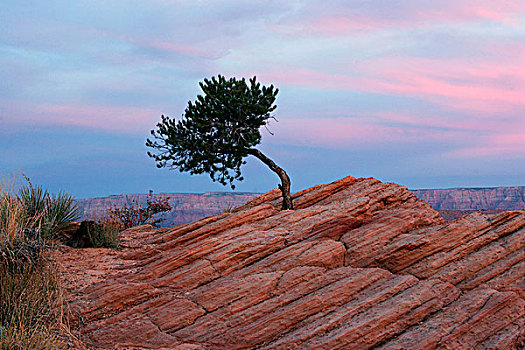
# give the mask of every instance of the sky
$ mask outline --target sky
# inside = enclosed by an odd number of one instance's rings
[[[514,186],[525,185],[525,0],[450,0],[240,1],[117,0],[35,1],[4,0],[0,17],[0,180],[18,182],[23,174],[52,192],[66,191],[78,199],[124,193],[231,191],[204,175],[191,175],[174,170],[158,169],[146,153],[145,141],[163,113],[180,119],[187,104],[199,95],[199,81],[219,74],[237,78],[257,76],[257,81],[280,88],[274,114],[278,122],[272,120],[258,148],[289,173],[294,191],[348,176],[377,178],[382,181],[399,183],[412,189],[431,188]],[[277,186],[279,178],[255,158],[242,168],[245,181],[237,183],[236,192],[264,192]]]

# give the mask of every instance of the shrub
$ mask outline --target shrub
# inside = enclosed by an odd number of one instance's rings
[[[100,247],[115,248],[119,246],[121,228],[120,224],[112,222],[106,220],[105,222],[83,221],[73,237],[71,239],[69,243],[74,247],[80,247],[85,248],[89,247],[100,248]]]
[[[120,226],[116,223],[107,222],[105,223],[96,223],[93,228],[89,234],[91,244],[96,248],[99,247],[103,247],[114,248],[118,247],[120,239]]]
[[[69,244],[75,247],[93,247],[97,248],[101,247],[114,248],[118,247],[120,239],[120,231],[132,227],[145,224],[150,224],[155,227],[159,227],[164,218],[161,216],[172,209],[169,203],[170,197],[154,198],[153,191],[149,191],[145,204],[141,204],[134,201],[130,201],[125,205],[120,207],[114,206],[109,210],[106,216],[96,221],[83,221],[80,227],[71,238]]]
[[[218,206],[220,212],[223,213],[231,213],[233,212],[235,208],[235,204],[231,202],[229,202]]]
[[[153,198],[153,191],[150,190],[145,204],[140,204],[134,201],[130,201],[125,205],[121,207],[113,206],[108,212],[108,214],[105,220],[114,223],[120,224],[122,229],[126,229],[135,226],[146,224],[150,224],[155,227],[159,227],[162,221],[164,221],[163,215],[171,210],[172,208],[169,202],[170,197],[158,198]]]

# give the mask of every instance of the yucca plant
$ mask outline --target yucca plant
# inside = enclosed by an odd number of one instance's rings
[[[25,228],[26,234],[33,235],[40,235],[45,239],[56,239],[63,230],[68,227],[71,222],[76,220],[80,217],[78,209],[71,196],[61,191],[56,195],[51,195],[40,186],[33,186],[29,179],[25,177],[29,184],[19,190],[18,197],[24,209],[25,215]]]
[[[60,191],[57,195],[48,195],[46,199],[44,207],[42,234],[44,238],[57,238],[60,233],[69,226],[71,222],[80,219],[79,211],[72,197],[69,195]]]
[[[25,217],[29,220],[37,218],[40,219],[45,211],[46,202],[50,194],[40,186],[34,187],[31,183],[28,178],[26,178],[28,182],[27,186],[20,188],[18,195],[18,197],[22,204],[24,208],[25,212]],[[28,224],[32,224],[30,221]]]

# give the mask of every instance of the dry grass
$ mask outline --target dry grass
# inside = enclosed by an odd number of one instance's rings
[[[27,260],[4,262],[0,263],[0,273],[3,277],[0,283],[0,318],[2,326],[0,338],[1,349],[67,349],[67,337],[63,334],[64,318],[63,299],[57,274],[53,265],[40,257],[36,261]]]
[[[69,331],[60,282],[55,264],[46,258],[46,252],[51,245],[42,238],[42,228],[46,223],[44,210],[31,208],[20,196],[13,195],[12,191],[6,192],[0,188],[0,345],[0,349],[68,349],[75,340]]]
[[[91,222],[91,224],[86,226],[86,235],[88,239],[88,246],[96,248],[102,248],[100,247],[111,248],[118,248],[120,241],[120,233],[122,230],[122,223],[106,218],[96,222]]]

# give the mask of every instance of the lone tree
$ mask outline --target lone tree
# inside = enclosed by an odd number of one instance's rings
[[[235,189],[234,180],[242,181],[241,166],[247,162],[243,159],[249,155],[257,157],[280,177],[281,182],[279,186],[283,199],[282,209],[293,209],[290,191],[290,180],[286,172],[260,151],[253,147],[260,143],[261,139],[260,127],[265,126],[272,113],[276,109],[275,100],[279,90],[272,85],[266,87],[257,82],[255,76],[249,80],[249,84],[243,79],[230,78],[228,81],[224,76],[219,75],[199,83],[204,95],[198,95],[195,102],[189,101],[181,120],[176,120],[163,115],[155,130],[150,130],[154,140],[147,139],[146,145],[158,151],[157,153],[148,152],[148,156],[155,160],[158,167],[178,168],[182,172],[187,170],[191,174],[209,173],[211,179],[225,185],[229,182],[231,188]]]

